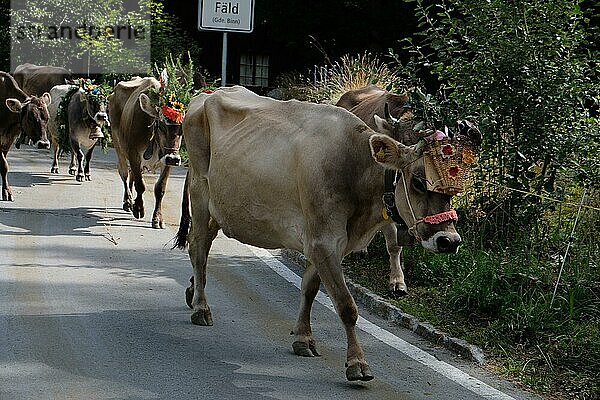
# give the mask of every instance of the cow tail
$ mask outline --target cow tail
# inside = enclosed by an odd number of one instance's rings
[[[176,247],[182,250],[186,248],[188,241],[188,237],[191,220],[189,189],[190,172],[188,168],[185,181],[183,193],[181,213],[179,228],[175,238],[175,243],[173,247],[174,249]]]

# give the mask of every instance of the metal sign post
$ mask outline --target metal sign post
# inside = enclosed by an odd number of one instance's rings
[[[227,36],[228,32],[232,32],[251,33],[253,29],[254,9],[254,0],[241,0],[227,1],[205,0],[199,0],[198,17],[198,29],[202,31],[219,31],[223,32],[223,39],[221,81],[221,86],[226,86],[227,58]]]
[[[221,86],[226,86],[226,82],[227,62],[227,38],[228,32],[223,32],[222,45],[222,54],[221,75]]]

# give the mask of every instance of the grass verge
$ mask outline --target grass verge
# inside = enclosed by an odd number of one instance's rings
[[[378,234],[369,247],[369,257],[365,259],[354,256],[347,257],[344,261],[345,273],[353,280],[383,297],[404,311],[452,335],[463,339],[482,348],[488,360],[487,367],[501,376],[549,398],[576,399],[600,399],[600,301],[598,297],[598,279],[590,281],[588,272],[570,271],[564,275],[555,302],[551,302],[556,272],[553,266],[530,257],[530,252],[508,251],[484,251],[468,244],[456,255],[444,256],[430,254],[417,247],[404,249],[406,281],[409,287],[409,295],[401,299],[391,298],[388,291],[389,264],[383,237]]]

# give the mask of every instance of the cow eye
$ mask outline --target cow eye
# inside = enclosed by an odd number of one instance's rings
[[[425,193],[427,190],[426,185],[424,179],[416,177],[415,176],[412,180],[413,186],[416,190],[422,193]]]

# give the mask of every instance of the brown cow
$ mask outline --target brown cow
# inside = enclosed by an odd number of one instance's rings
[[[146,166],[152,169],[160,166],[161,174],[154,187],[154,193],[156,202],[152,220],[152,228],[164,228],[161,210],[162,201],[167,185],[168,178],[172,167],[180,164],[179,149],[182,137],[181,124],[169,123],[150,102],[147,94],[151,87],[157,89],[161,86],[155,78],[136,78],[132,80],[118,83],[109,99],[109,118],[111,122],[113,143],[118,157],[118,169],[124,186],[123,210],[132,212],[136,218],[143,218],[145,214],[142,195],[145,190],[145,186],[142,176],[142,170]],[[131,188],[134,184],[137,195],[133,204]],[[129,178],[129,166],[132,170]]]
[[[394,205],[410,226],[410,231],[426,249],[436,252],[451,253],[457,251],[461,239],[454,226],[456,212],[450,207],[450,196],[425,190],[415,182],[425,177],[424,143],[408,147],[386,135],[378,134],[356,116],[339,107],[293,101],[279,101],[257,95],[238,86],[218,89],[214,94],[200,94],[191,101],[183,126],[190,166],[186,180],[186,197],[182,204],[182,217],[176,243],[181,248],[189,240],[189,253],[194,272],[191,322],[198,325],[212,325],[212,314],[205,295],[206,265],[211,244],[220,228],[228,236],[248,244],[269,249],[288,248],[303,252],[309,261],[303,276],[299,316],[293,331],[295,338],[292,349],[299,356],[318,356],[310,324],[311,307],[322,281],[334,304],[347,334],[347,362],[346,376],[348,380],[369,380],[373,378],[355,331],[358,310],[344,280],[340,261],[344,256],[365,246],[386,223],[382,215],[385,168],[394,169],[402,183],[396,184]]]
[[[374,130],[388,135],[406,145],[412,145],[417,143],[421,136],[413,130],[412,113],[408,104],[408,96],[393,94],[374,85],[370,85],[363,88],[349,91],[343,94],[336,105],[344,108],[356,115]],[[400,296],[407,294],[407,288],[404,278],[403,269],[402,246],[414,243],[408,232],[405,224],[399,225],[391,223],[385,226],[380,230],[384,236],[389,257],[390,264],[389,287],[393,295]]]
[[[72,73],[65,68],[50,66],[40,66],[28,63],[17,66],[15,69],[14,74],[15,80],[24,92],[30,95],[40,96],[46,92],[50,92],[53,86],[64,84],[71,80]]]
[[[10,148],[22,132],[26,132],[30,139],[35,143],[38,148],[48,149],[50,145],[47,135],[48,114],[47,105],[51,102],[50,94],[44,93],[41,97],[29,96],[21,90],[11,75],[0,71],[0,174],[2,178],[2,201],[13,201],[11,189],[7,177],[8,169],[7,154]]]
[[[18,85],[26,94],[34,96],[41,96],[45,93],[49,93],[55,85],[64,84],[71,79],[72,73],[65,68],[50,66],[40,66],[28,63],[16,66],[13,76]],[[26,141],[26,135],[24,131],[16,143],[17,148]]]

